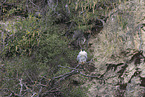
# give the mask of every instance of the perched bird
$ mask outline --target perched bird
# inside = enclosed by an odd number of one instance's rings
[[[87,58],[87,52],[81,50],[78,55],[77,58],[77,62],[78,60],[79,64],[84,64],[86,62]]]

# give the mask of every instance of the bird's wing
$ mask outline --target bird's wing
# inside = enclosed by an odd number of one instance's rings
[[[80,55],[77,56],[77,61],[79,61]]]

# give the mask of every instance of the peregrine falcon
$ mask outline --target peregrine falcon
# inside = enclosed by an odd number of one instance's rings
[[[77,58],[77,62],[78,60],[79,64],[84,64],[86,62],[87,58],[87,52],[81,50],[78,55]]]

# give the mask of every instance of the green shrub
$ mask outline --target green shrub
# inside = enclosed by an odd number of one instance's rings
[[[86,91],[88,90],[84,87],[83,88],[79,86],[72,87],[70,88],[66,88],[66,85],[63,89],[62,87],[63,96],[66,97],[87,97]]]
[[[11,53],[11,55],[31,55],[31,54],[33,50],[33,48],[34,48],[39,44],[40,38],[39,40],[41,31],[40,29],[40,25],[37,19],[37,18],[30,16],[28,16],[30,17],[25,19],[20,18],[16,21],[13,23],[9,23],[7,27],[10,30],[8,39],[6,40],[6,44],[7,44],[5,48],[5,50],[2,54],[6,56]]]

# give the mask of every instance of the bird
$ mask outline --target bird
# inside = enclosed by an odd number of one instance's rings
[[[83,64],[86,63],[87,59],[87,52],[82,50],[82,48],[77,57],[77,62],[78,60],[79,64]]]

